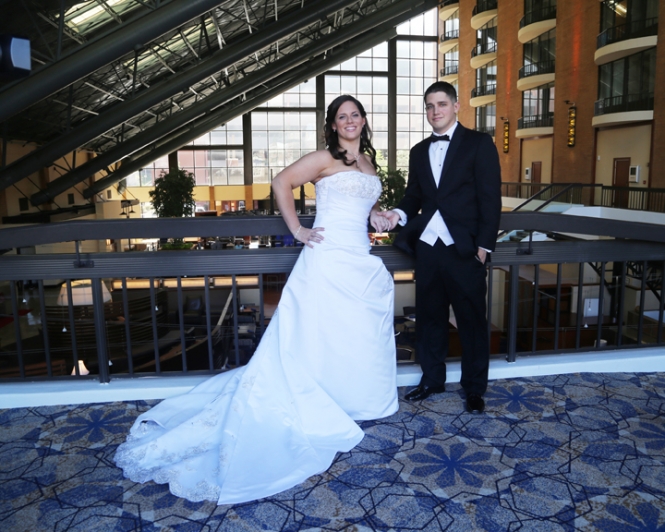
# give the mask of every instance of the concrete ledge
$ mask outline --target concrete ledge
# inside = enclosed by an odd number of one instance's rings
[[[0,409],[141,400],[162,399],[186,393],[210,377],[209,375],[180,377],[149,377],[130,379],[116,379],[108,384],[100,384],[95,381],[70,381],[13,383],[0,385]],[[605,351],[558,355],[539,355],[525,356],[510,364],[500,357],[493,358],[490,365],[490,380],[576,373],[651,372],[665,372],[665,348]],[[397,367],[397,386],[414,386],[419,383],[422,373],[419,365],[404,364]],[[447,364],[447,382],[459,382],[461,375],[460,361]]]

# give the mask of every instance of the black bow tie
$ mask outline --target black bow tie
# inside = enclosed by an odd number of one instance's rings
[[[445,141],[450,141],[450,137],[448,135],[444,135],[440,136],[432,134],[430,138],[430,142]]]

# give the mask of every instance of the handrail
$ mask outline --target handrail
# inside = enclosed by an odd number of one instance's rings
[[[478,87],[473,88],[471,92],[471,98],[474,98],[487,95],[496,95],[496,83],[493,84],[490,84]]]
[[[113,239],[174,237],[179,238],[194,236],[276,235],[288,234],[288,228],[280,216],[234,216],[227,219],[186,218],[176,219],[165,218],[151,219],[107,220],[79,220],[0,229],[0,248],[4,249],[76,241]],[[617,236],[665,243],[665,231],[658,224],[640,224],[641,230],[630,231],[634,224],[623,221],[577,216],[573,217],[562,217],[555,213],[514,212],[502,214],[500,229],[513,227],[514,216],[524,216],[528,214],[543,216],[548,220],[547,226],[555,230],[557,218],[566,227],[566,231],[592,235]],[[601,185],[564,184],[551,184],[518,206],[517,210],[556,187],[565,185],[565,190],[557,192],[552,201],[571,188],[596,187],[600,189]],[[311,227],[314,216],[302,216],[299,220],[304,227]],[[187,251],[181,253],[210,256],[211,251]],[[255,255],[264,254],[263,250],[244,250],[244,254]],[[233,250],[220,252],[229,258],[238,256]],[[284,253],[286,248],[269,249],[267,253]],[[13,274],[17,279],[28,278],[24,271]],[[0,256],[1,263],[16,256]],[[150,252],[129,254],[134,257],[144,256]],[[574,218],[574,222],[563,222],[563,218]],[[39,255],[44,261],[48,255]],[[101,253],[107,257],[114,253]],[[180,252],[172,251],[170,257]],[[645,232],[644,227],[652,228]],[[604,232],[597,232],[602,227]],[[299,248],[293,251],[299,253]],[[534,222],[541,218],[534,218]]]
[[[550,60],[546,61],[543,61],[526,65],[520,68],[519,73],[519,80],[530,76],[536,75],[549,74],[555,73],[555,60]]]
[[[652,17],[646,19],[638,20],[608,28],[599,34],[597,38],[597,49],[613,43],[635,38],[658,35],[658,17]]]
[[[450,30],[443,33],[440,37],[440,42],[444,42],[448,40],[457,39],[459,38],[459,29],[454,29],[456,30]]]
[[[459,66],[458,62],[453,63],[455,64],[447,64],[444,68],[440,70],[440,76],[446,76],[456,74],[458,74],[459,70]]]
[[[554,5],[546,6],[540,8],[532,11],[525,14],[520,21],[519,25],[520,29],[531,24],[545,20],[556,19],[557,8],[556,3]]]
[[[650,110],[654,109],[654,92],[644,92],[642,93],[622,95],[597,100],[594,104],[594,116],[598,116],[611,113]]]
[[[481,55],[497,52],[497,42],[492,42],[490,43],[486,43],[480,44],[473,48],[471,54],[472,58]]]
[[[553,113],[549,113],[546,115],[534,115],[522,117],[518,118],[518,124],[517,129],[524,129],[540,127],[553,127],[554,116]]]
[[[478,0],[472,11],[472,16],[485,12],[490,10],[497,9],[497,0]]]

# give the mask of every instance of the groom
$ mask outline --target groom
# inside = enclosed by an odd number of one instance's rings
[[[457,122],[458,103],[455,88],[447,82],[435,82],[426,91],[424,96],[427,119],[433,129],[433,135],[411,148],[408,181],[404,198],[395,209],[384,213],[393,229],[398,222],[403,226],[394,245],[416,257],[417,354],[423,373],[420,384],[404,397],[416,401],[445,391],[446,373],[445,361],[449,345],[449,305],[453,307],[462,348],[461,385],[466,394],[466,411],[478,414],[484,410],[483,395],[487,389],[489,362],[489,338],[486,311],[486,261],[495,246],[501,210],[501,177],[497,150],[490,135],[465,128]]]

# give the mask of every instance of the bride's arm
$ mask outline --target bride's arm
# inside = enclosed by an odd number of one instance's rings
[[[330,156],[327,151],[321,150],[306,155],[280,172],[273,180],[271,185],[274,193],[278,208],[289,229],[296,239],[311,247],[313,242],[317,243],[323,241],[323,236],[319,234],[324,228],[317,228],[309,229],[301,226],[296,212],[294,196],[292,190],[307,183],[316,181],[326,169],[329,163]]]

